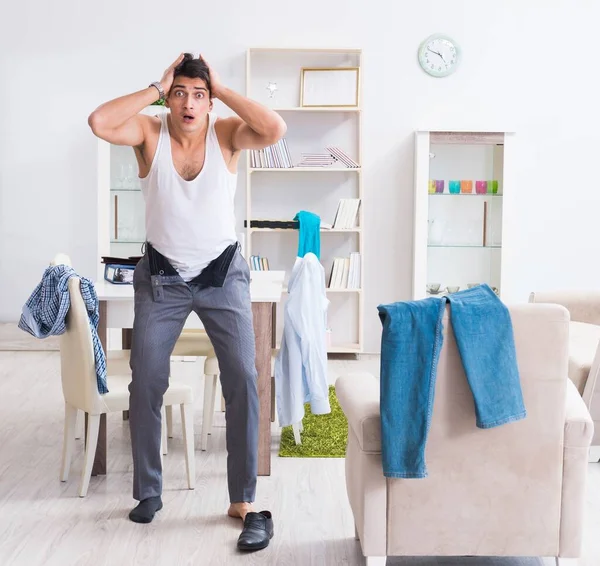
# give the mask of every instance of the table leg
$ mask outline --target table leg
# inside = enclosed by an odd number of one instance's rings
[[[277,303],[273,303],[272,305],[271,340],[271,346],[272,350],[276,350],[276,327]],[[275,382],[274,375],[271,375],[271,423],[275,422]]]
[[[106,475],[107,451],[107,427],[106,414],[102,414],[100,421],[100,427],[98,441],[94,463],[92,469],[92,476],[101,475]],[[106,354],[107,350],[107,305],[105,301],[99,301],[99,317],[98,334],[103,349]],[[86,415],[86,433],[87,431],[87,413]]]
[[[125,350],[131,350],[132,338],[132,329],[130,328],[123,328],[122,331],[122,349]]]
[[[271,346],[272,340],[272,303],[262,303],[254,302],[252,306],[256,345],[256,366],[258,374],[259,420],[258,467],[258,476],[270,475],[271,467],[271,360],[272,350]]]
[[[122,350],[131,350],[132,338],[132,328],[122,328]],[[129,420],[129,411],[127,410],[122,412],[123,420]]]

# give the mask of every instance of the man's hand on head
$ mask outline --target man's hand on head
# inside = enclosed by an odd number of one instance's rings
[[[219,98],[221,90],[223,89],[223,85],[221,81],[219,76],[213,68],[203,56],[199,54],[199,59],[202,59],[208,68],[209,72],[209,76],[211,85],[211,93],[214,98]]]
[[[174,72],[176,67],[183,61],[184,57],[184,53],[181,54],[164,72],[163,76],[160,81],[166,97],[167,97],[171,87],[174,79]]]

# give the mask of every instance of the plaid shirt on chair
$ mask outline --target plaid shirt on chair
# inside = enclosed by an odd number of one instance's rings
[[[68,287],[68,280],[74,276],[79,277],[71,267],[64,265],[57,265],[46,268],[41,281],[35,289],[23,307],[18,327],[32,335],[38,338],[46,338],[51,335],[60,335],[66,331],[65,319],[70,306],[70,297]],[[103,394],[108,392],[106,374],[106,358],[98,336],[97,330],[99,319],[99,303],[93,283],[85,277],[80,277],[81,285],[81,293],[88,313],[93,343],[98,391]]]

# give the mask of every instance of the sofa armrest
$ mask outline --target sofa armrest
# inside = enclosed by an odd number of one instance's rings
[[[594,424],[588,409],[574,384],[569,380],[567,380],[566,405],[564,436],[564,444],[565,448],[589,448],[594,432]]]
[[[567,380],[566,402],[565,425],[564,446],[575,448],[580,447],[585,448],[589,448],[594,432],[594,424],[588,409],[577,389],[571,380]]]
[[[550,303],[562,305],[569,311],[571,321],[583,322],[587,323],[600,325],[600,291],[591,290],[581,291],[559,291],[552,291],[532,292],[529,298],[529,302],[534,303]]]
[[[353,373],[339,377],[335,384],[336,396],[347,419],[349,428],[357,438],[361,451],[372,454],[381,454],[380,392],[379,380],[370,373]]]
[[[567,379],[563,466],[560,524],[559,547],[558,556],[568,558],[577,558],[581,556],[583,527],[585,515],[586,492],[589,451],[589,447],[594,433],[594,425],[589,412],[576,387],[571,381]]]

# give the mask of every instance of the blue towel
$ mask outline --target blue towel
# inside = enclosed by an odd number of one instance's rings
[[[319,260],[320,258],[320,217],[313,213],[305,211],[300,211],[293,219],[299,222],[299,232],[298,257],[303,257],[308,253],[314,253]]]
[[[438,359],[442,344],[442,323],[446,302],[450,303],[450,318],[463,366],[474,399],[477,428],[490,428],[525,418],[526,414],[517,364],[512,324],[509,311],[488,285],[482,285],[440,298],[428,298],[420,301],[400,302],[377,307],[383,327],[381,355],[380,401],[381,415],[382,457],[384,476],[394,478],[426,478],[425,446],[430,424]]]

